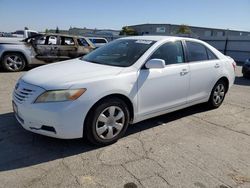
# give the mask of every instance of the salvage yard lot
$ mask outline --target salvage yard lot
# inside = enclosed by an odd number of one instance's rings
[[[222,106],[215,110],[207,110],[203,105],[199,105],[155,118],[130,126],[126,136],[113,145],[100,148],[91,146],[85,143],[81,139],[71,140],[60,140],[33,134],[22,129],[13,116],[11,102],[11,94],[15,83],[22,73],[8,73],[0,72],[0,187],[123,187],[127,184],[133,183],[138,187],[189,187],[205,188],[216,187],[220,188],[233,187],[250,188],[250,80],[243,79],[240,71],[242,67],[238,66],[235,84],[229,92]]]

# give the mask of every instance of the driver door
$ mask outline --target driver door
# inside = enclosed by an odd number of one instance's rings
[[[138,96],[139,112],[141,117],[156,113],[186,104],[187,100],[187,94],[189,86],[189,81],[190,77],[189,70],[189,65],[185,61],[182,43],[180,40],[175,42],[168,42],[159,47],[153,54],[149,59],[161,59],[165,60],[166,68],[156,69],[150,69],[142,68],[139,73],[138,84]]]

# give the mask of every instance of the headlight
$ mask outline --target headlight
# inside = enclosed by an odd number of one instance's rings
[[[75,89],[63,90],[59,90],[49,91],[45,92],[38,97],[35,101],[35,103],[51,102],[55,102],[70,101],[75,100],[81,96],[86,90],[87,89],[84,88],[80,89]]]

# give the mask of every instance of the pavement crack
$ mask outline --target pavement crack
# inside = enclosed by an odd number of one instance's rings
[[[77,176],[75,176],[72,172],[70,167],[66,164],[64,160],[66,159],[64,157],[62,160],[62,165],[67,169],[70,174],[74,179],[77,184],[80,185],[80,183],[78,181]]]
[[[250,134],[248,134],[248,133],[235,130],[223,125],[218,124],[207,120],[203,118],[195,116],[192,116],[195,118],[210,124],[223,128],[236,133],[242,134],[246,136],[250,136]]]
[[[164,181],[170,186],[172,186],[164,177],[159,174],[155,174],[162,179],[164,180],[162,181]]]
[[[140,179],[138,178],[125,167],[125,165],[121,164],[121,165],[125,170],[127,172],[139,183],[142,187],[144,187],[143,184],[142,184]]]

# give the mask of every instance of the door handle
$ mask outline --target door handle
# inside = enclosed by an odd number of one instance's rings
[[[221,67],[220,66],[217,62],[214,67],[217,68]]]
[[[182,69],[182,71],[180,73],[181,76],[185,76],[184,75],[188,74],[189,71],[186,69]]]

